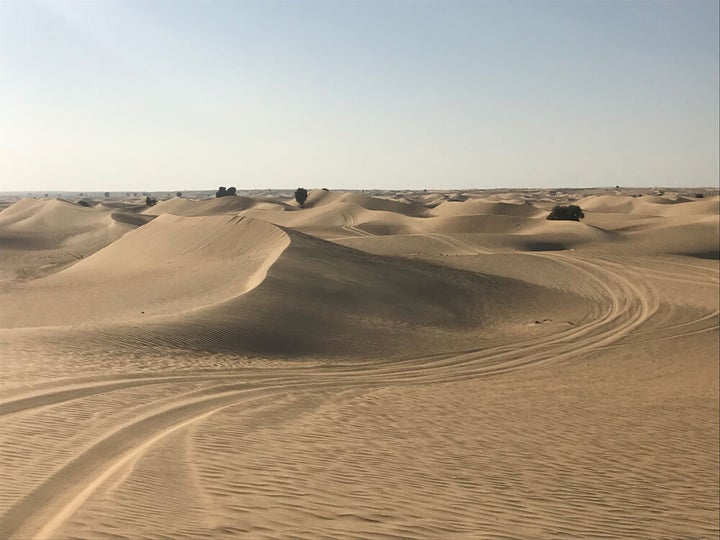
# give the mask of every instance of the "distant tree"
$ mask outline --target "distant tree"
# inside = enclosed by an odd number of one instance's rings
[[[81,200],[77,203],[81,206],[85,207],[89,207],[92,206],[88,202],[84,200]]]
[[[176,191],[176,196],[179,198],[183,197],[182,196],[182,192],[178,191],[177,193]]]
[[[157,199],[147,196],[145,200],[146,205],[149,206],[153,206],[157,203]]]
[[[110,193],[109,192],[105,192],[104,195],[107,199],[110,195]]]
[[[694,197],[699,199],[704,198],[704,194],[702,193],[698,193],[694,195]]]
[[[566,206],[560,205],[555,206],[547,217],[548,220],[565,220],[578,221],[585,217],[583,212],[579,206],[575,205],[568,205]]]
[[[295,199],[301,207],[302,208],[303,208],[308,196],[308,193],[306,189],[302,188],[297,188],[294,195]]]
[[[218,198],[228,196],[236,196],[236,188],[234,187],[224,188],[226,187],[221,186],[216,193],[216,197]]]

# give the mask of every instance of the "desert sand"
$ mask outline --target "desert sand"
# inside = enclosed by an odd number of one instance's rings
[[[302,209],[289,192],[251,193],[225,198],[173,197],[148,206],[140,199],[5,198],[0,216],[0,538],[30,538],[717,538],[719,533],[719,205],[718,191],[574,190],[342,192],[313,189]],[[554,204],[579,204],[586,215],[581,222],[545,220]]]

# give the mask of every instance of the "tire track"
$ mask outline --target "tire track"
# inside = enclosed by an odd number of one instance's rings
[[[195,375],[164,377],[152,377],[145,379],[124,379],[79,387],[72,387],[67,389],[53,390],[49,392],[18,398],[0,403],[0,417],[29,410],[61,404],[91,396],[125,389],[179,382],[187,383],[198,382],[211,382],[217,380],[223,380],[239,378],[248,379],[252,377],[249,373],[230,375],[226,374],[220,375]],[[262,381],[277,381],[279,377],[269,377]]]
[[[155,444],[171,434],[228,407],[274,399],[279,395],[291,392],[295,393],[337,388],[338,381],[329,381],[321,383],[292,381],[286,384],[248,388],[246,383],[224,385],[186,395],[181,402],[116,427],[59,469],[0,517],[0,534],[6,538],[51,538],[56,530],[81,507],[83,503],[108,479]],[[374,386],[377,382],[365,380],[352,385],[354,389]],[[194,399],[190,396],[200,396]]]
[[[642,291],[626,278],[595,263],[568,256],[560,256],[564,263],[574,269],[581,271],[584,275],[597,283],[604,291],[607,304],[605,312],[601,316],[578,328],[537,340],[521,343],[506,350],[501,349],[497,351],[481,350],[447,357],[445,365],[453,371],[448,380],[456,380],[469,376],[484,376],[497,374],[544,363],[550,360],[564,360],[577,353],[587,352],[596,347],[602,347],[623,337],[652,316],[659,306],[659,300],[653,292]],[[559,257],[540,254],[534,256],[550,258]],[[433,380],[437,380],[438,374],[434,374]]]
[[[241,402],[262,399],[269,392],[266,388],[222,391],[215,395],[185,402],[148,416],[124,426],[120,426],[65,465],[3,515],[0,519],[0,530],[4,537],[51,537],[53,532],[80,507],[82,503],[107,479],[129,461],[169,434],[213,413]],[[32,523],[39,514],[52,516],[40,525]]]
[[[420,235],[429,238],[433,238],[442,242],[457,250],[461,250],[462,254],[469,255],[490,254],[494,254],[494,252],[487,249],[475,246],[451,236],[439,233],[425,233]]]
[[[357,223],[355,217],[351,214],[347,214],[343,212],[341,215],[345,223],[342,227],[342,229],[348,232],[354,233],[358,236],[376,236],[368,232],[362,230],[356,227]]]
[[[593,340],[593,333],[614,322],[623,315],[628,298],[645,296],[629,280],[604,269],[598,264],[559,254],[554,255],[534,254],[536,256],[555,260],[559,259],[572,270],[580,271],[599,286],[606,298],[605,309],[589,323],[540,338],[534,338],[495,347],[437,353],[421,358],[391,361],[384,364],[369,362],[345,368],[332,368],[328,374],[337,377],[345,374],[353,376],[360,371],[371,370],[378,375],[408,374],[409,369],[430,368],[434,371],[449,366],[456,370],[465,364],[483,362],[483,369],[472,373],[490,375],[498,371],[504,373],[514,365],[518,367],[531,365],[536,359],[554,354],[555,350],[544,352],[546,348],[558,347],[571,348],[577,346],[578,339],[591,334],[589,340]],[[135,380],[124,380],[76,389],[62,390],[0,403],[0,416],[26,410],[60,403],[110,391],[140,386],[169,383],[177,381],[188,382],[212,381],[229,375],[189,375]],[[621,297],[615,293],[615,288],[608,284],[608,278],[620,283]],[[619,337],[611,331],[605,339]],[[249,372],[242,375],[249,378],[253,375]],[[270,378],[263,381],[268,382],[278,379]],[[607,279],[596,276],[598,272]],[[287,375],[285,368],[282,373]],[[648,319],[649,314],[642,319]],[[458,370],[458,375],[464,374]]]

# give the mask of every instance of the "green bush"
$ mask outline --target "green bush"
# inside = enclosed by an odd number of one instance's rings
[[[566,206],[560,205],[555,206],[547,217],[548,220],[563,220],[578,221],[585,217],[581,208],[576,205],[568,205]]]

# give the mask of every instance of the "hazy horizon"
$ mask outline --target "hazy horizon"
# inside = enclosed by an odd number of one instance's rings
[[[324,189],[335,192],[366,192],[371,194],[379,192],[398,193],[406,192],[415,193],[426,191],[444,193],[480,192],[484,191],[497,192],[510,191],[514,192],[533,191],[585,192],[595,190],[614,190],[617,187],[625,191],[651,192],[653,190],[666,190],[674,193],[678,192],[703,190],[713,193],[720,189],[717,185],[709,185],[665,186],[659,185],[647,186],[588,186],[584,187],[564,186],[522,187],[509,188],[501,186],[454,188],[438,188],[398,189],[391,187],[380,187],[350,188],[341,186],[331,189],[323,186],[303,185],[308,191]],[[15,196],[29,194],[42,197],[43,195],[56,196],[64,195],[83,196],[103,195],[107,191],[111,197],[117,195],[144,196],[148,194],[158,194],[167,193],[172,195],[178,191],[185,196],[206,192],[214,195],[220,185],[213,187],[158,189],[127,189],[105,190],[100,189],[84,190],[66,189],[8,190],[0,191],[0,195],[10,195]],[[257,192],[287,193],[289,197],[298,187],[283,186],[271,188],[254,187],[236,188],[238,194],[249,192],[258,196]],[[235,187],[232,183],[223,187]]]
[[[307,2],[33,2],[3,1],[0,10],[0,191],[147,191],[208,190],[231,184],[242,190],[303,186],[336,189],[467,189],[624,186],[701,187],[717,185],[719,176],[718,3],[709,1],[667,2]]]

